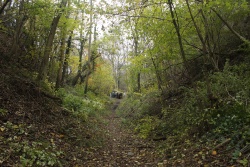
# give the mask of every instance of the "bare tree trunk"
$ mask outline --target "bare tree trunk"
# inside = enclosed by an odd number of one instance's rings
[[[49,59],[52,48],[53,42],[57,27],[59,21],[61,16],[62,12],[58,12],[60,13],[55,17],[54,18],[51,25],[50,30],[49,37],[48,35],[47,41],[45,47],[45,49],[43,59],[41,63],[39,73],[36,80],[41,81],[45,80],[47,74]],[[60,8],[62,11],[65,6],[66,8],[67,0],[62,0],[61,3]]]

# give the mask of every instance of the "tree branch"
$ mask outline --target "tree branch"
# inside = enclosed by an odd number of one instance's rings
[[[7,5],[11,0],[6,0],[3,5],[0,9],[0,16],[2,14],[4,10]]]
[[[248,43],[249,45],[250,43],[250,41],[246,39],[246,38],[242,36],[237,32],[229,25],[225,19],[223,19],[223,18],[215,9],[211,8],[211,9],[220,19],[227,27],[231,32],[241,40],[244,42]]]

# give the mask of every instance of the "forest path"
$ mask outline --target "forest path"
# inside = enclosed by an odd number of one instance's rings
[[[106,132],[104,141],[104,146],[100,148],[93,148],[89,151],[85,160],[84,166],[93,167],[152,167],[157,167],[160,159],[155,150],[155,146],[150,142],[139,138],[134,134],[132,130],[125,128],[121,125],[122,119],[117,115],[116,110],[121,100],[115,100],[112,108],[112,112],[105,118],[107,122],[106,126],[101,128]]]

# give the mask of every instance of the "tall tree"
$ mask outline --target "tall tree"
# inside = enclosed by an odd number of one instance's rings
[[[186,69],[187,71],[188,69],[187,59],[186,57],[183,45],[182,37],[180,32],[180,28],[178,22],[178,17],[173,4],[172,0],[168,0],[168,4],[172,20],[172,22],[174,26],[178,39],[178,41],[180,49],[181,56],[184,64],[184,66]]]
[[[68,72],[69,66],[69,58],[70,52],[72,45],[72,39],[73,31],[72,31],[68,38],[67,43],[67,45],[64,58],[63,66],[62,75],[61,82],[62,86],[64,84],[66,79],[66,75],[67,75],[69,71]]]
[[[61,43],[59,55],[59,66],[57,74],[57,78],[55,88],[57,89],[62,86],[62,78],[63,66],[65,58],[65,50],[66,38],[65,31],[62,32]]]
[[[89,71],[87,77],[86,75],[85,86],[84,93],[86,94],[88,90],[88,81],[90,73],[91,67],[90,69],[90,64],[92,57],[91,58],[92,54],[91,50],[92,38],[92,32],[93,16],[93,5],[92,0],[90,0],[90,19],[89,34],[89,39],[88,54],[88,67],[87,67]]]
[[[80,78],[82,73],[83,65],[83,60],[84,48],[87,41],[87,33],[86,35],[84,34],[85,28],[85,23],[86,25],[85,20],[85,9],[84,9],[81,7],[79,7],[81,12],[80,15],[80,23],[79,34],[80,34],[79,38],[80,48],[78,49],[79,57],[79,61],[77,74],[75,76],[72,81],[72,85],[75,86]],[[81,2],[80,0],[78,1],[78,5],[83,2]]]
[[[17,56],[20,40],[20,36],[24,27],[24,25],[28,18],[26,14],[24,12],[24,7],[25,3],[24,0],[21,0],[19,3],[18,1],[16,5],[20,7],[19,8],[17,12],[17,16],[18,15],[16,19],[15,30],[13,36],[13,42],[12,47],[10,53],[10,55],[15,55]]]
[[[67,1],[68,0],[62,0],[58,12],[57,10],[57,14],[54,18],[51,24],[49,35],[46,42],[45,47],[45,48],[42,61],[40,67],[39,74],[38,72],[37,80],[41,81],[45,80],[45,79],[47,75],[47,70],[49,62],[49,59],[52,48],[53,42],[55,35],[58,23],[60,19],[65,7],[66,7]]]

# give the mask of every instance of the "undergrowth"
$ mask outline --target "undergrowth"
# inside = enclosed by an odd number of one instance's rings
[[[81,118],[82,121],[86,121],[91,117],[97,118],[101,115],[105,113],[107,111],[106,108],[107,103],[109,103],[108,98],[104,96],[105,97],[99,97],[92,93],[93,92],[88,92],[87,96],[86,94],[85,96],[84,91],[81,86],[76,86],[76,88],[62,88],[57,91],[57,95],[63,99],[63,106],[68,110],[75,116],[78,118]]]
[[[225,160],[227,164],[239,164],[246,166],[249,159],[250,143],[250,133],[249,129],[250,117],[250,77],[249,79],[250,72],[249,67],[245,63],[238,65],[231,65],[227,62],[224,67],[223,71],[211,73],[202,80],[196,82],[190,87],[180,87],[176,90],[177,94],[167,97],[159,96],[160,92],[153,90],[138,95],[134,94],[129,97],[121,104],[119,109],[120,113],[124,118],[123,122],[133,127],[139,136],[153,140],[164,140],[159,146],[160,152],[172,159],[181,159],[196,155],[195,151],[203,153],[191,158],[195,161],[203,156],[203,160],[212,159],[217,156],[220,159],[218,152],[225,155]],[[192,165],[198,162],[191,162]],[[206,151],[202,150],[205,146]],[[191,149],[194,153],[190,154]],[[223,163],[218,161],[218,164]]]
[[[37,89],[36,84],[31,81],[25,80],[21,78],[10,78],[4,84],[0,84],[1,89],[5,91],[1,94],[0,119],[0,166],[74,166],[74,164],[81,164],[84,160],[84,150],[97,145],[102,145],[103,141],[102,137],[104,133],[100,128],[105,123],[100,121],[102,116],[107,112],[106,107],[108,103],[108,97],[99,97],[90,92],[86,95],[83,95],[83,89],[79,86],[75,88],[69,88],[61,89],[56,93],[57,97],[53,95],[48,95],[48,90],[44,94],[42,89]],[[63,107],[59,105],[58,101],[54,102],[50,97],[58,100],[58,97],[62,99]],[[7,75],[1,74],[1,78],[7,78]],[[16,86],[17,83],[24,84],[21,86]],[[7,100],[11,98],[11,101]]]

